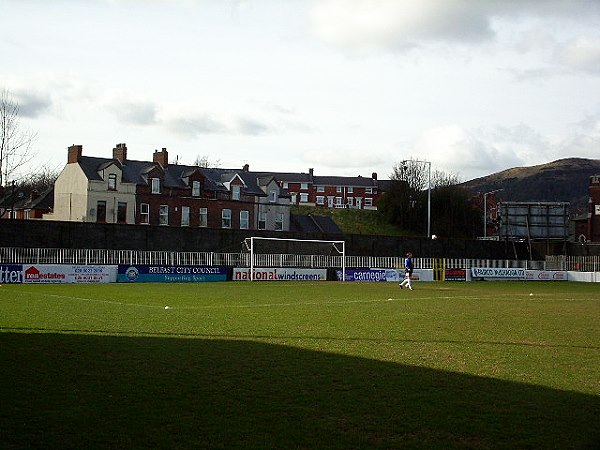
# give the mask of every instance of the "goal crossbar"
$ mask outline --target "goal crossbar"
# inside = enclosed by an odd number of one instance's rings
[[[342,281],[345,281],[345,241],[341,240],[328,240],[306,239],[284,238],[260,237],[250,237],[244,239],[244,245],[250,250],[250,280],[254,281],[254,262],[255,248],[254,244],[256,240],[271,241],[284,241],[306,243],[313,243],[332,244],[332,246],[337,252],[341,254],[342,268]],[[341,251],[336,245],[341,244]],[[250,244],[248,245],[248,240]]]

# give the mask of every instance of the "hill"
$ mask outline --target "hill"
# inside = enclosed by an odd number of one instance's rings
[[[569,202],[572,213],[587,211],[589,176],[600,175],[600,160],[596,160],[580,158],[567,158],[544,164],[527,167],[520,167],[509,169],[462,183],[472,194],[489,192],[498,189],[504,189],[496,196],[506,201],[559,202]]]

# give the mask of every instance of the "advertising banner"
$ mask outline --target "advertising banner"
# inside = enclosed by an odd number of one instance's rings
[[[471,268],[471,274],[474,279],[478,278],[489,279],[507,279],[522,280],[526,278],[525,269],[517,268],[489,268],[486,267],[482,268]]]
[[[117,277],[117,265],[70,265],[30,264],[28,265],[23,265],[23,283],[34,284],[61,283],[106,283],[115,282]]]
[[[404,276],[404,272],[396,269],[346,269],[345,274],[346,281],[373,282],[400,282]],[[343,279],[341,270],[336,270],[336,275],[339,282]]]
[[[8,265],[0,265],[0,284],[19,284],[23,282],[23,266],[19,264],[19,265],[10,264]]]
[[[526,280],[537,281],[568,281],[568,273],[565,271],[554,271],[532,270],[526,270]]]
[[[325,281],[327,278],[327,269],[312,269],[290,268],[254,268],[253,275],[254,273],[253,279],[256,281]],[[239,269],[237,268],[233,270],[233,281],[249,281],[251,278],[249,268]]]
[[[511,279],[518,280],[541,281],[568,281],[568,275],[566,271],[555,271],[533,270],[514,268],[471,268],[471,274],[474,279]]]
[[[447,269],[445,270],[444,279],[446,281],[466,281],[467,277],[467,273],[466,269]]]
[[[227,277],[227,267],[200,266],[158,265],[119,265],[117,281],[120,282],[201,282],[226,281]]]

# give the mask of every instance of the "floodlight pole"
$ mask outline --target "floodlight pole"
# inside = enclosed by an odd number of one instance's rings
[[[483,202],[484,210],[483,208],[484,213],[483,218],[484,232],[483,237],[486,238],[487,236],[487,196],[503,190],[505,189],[500,188],[483,194]]]
[[[423,163],[428,165],[428,193],[427,214],[427,237],[430,238],[431,236],[431,162],[422,160],[411,160],[412,162]],[[404,167],[408,161],[404,160],[406,161],[401,161]]]

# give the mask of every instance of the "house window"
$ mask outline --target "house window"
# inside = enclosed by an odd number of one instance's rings
[[[325,191],[325,187],[323,186],[317,186],[316,189],[317,192],[320,193],[324,193]]]
[[[308,194],[306,193],[300,193],[300,203],[304,203],[308,202]]]
[[[106,221],[106,201],[98,201],[97,204],[97,212],[96,221],[98,222],[105,223]]]
[[[111,191],[117,190],[117,175],[115,174],[109,174],[108,179],[108,190],[113,190]]]
[[[192,184],[192,196],[197,197],[201,196],[200,195],[201,190],[200,187],[200,182],[198,181],[193,181]]]
[[[369,187],[366,187],[365,190],[365,194],[372,194],[373,192],[373,188]]]
[[[274,228],[276,231],[283,230],[283,213],[277,212],[275,218],[275,226]]]
[[[181,226],[189,226],[190,224],[190,210],[189,206],[182,206],[181,209]]]
[[[148,224],[150,223],[149,216],[149,204],[145,203],[141,203],[140,206],[140,223],[143,224]]]
[[[152,178],[151,181],[151,191],[153,194],[160,193],[160,179],[156,178]]]
[[[199,211],[199,226],[202,227],[207,227],[208,225],[208,209],[206,208],[200,208]]]
[[[324,202],[325,197],[323,196],[317,196],[316,199],[316,204],[319,205],[324,205],[325,201]]]
[[[159,225],[168,225],[169,223],[169,216],[168,218],[169,213],[169,209],[168,205],[160,205],[159,210]]]
[[[269,193],[269,202],[274,203],[277,201],[277,191],[273,190],[270,190]]]
[[[31,218],[31,211],[32,210],[29,209],[25,210],[24,214],[24,218],[28,220]]]
[[[231,210],[229,209],[223,209],[222,212],[222,228],[231,228],[232,224],[231,223]]]
[[[364,202],[365,207],[369,207],[373,206],[373,199],[371,198],[366,198],[365,197]]]
[[[267,215],[265,211],[261,211],[259,212],[258,225],[258,229],[262,230],[266,229],[266,223]]]
[[[241,192],[241,187],[238,185],[235,185],[231,186],[231,194],[232,200],[240,200]]]
[[[249,212],[246,210],[242,210],[244,211],[240,211],[240,229],[248,229],[249,227]]]
[[[353,205],[353,197],[348,197],[347,199],[347,203],[349,207],[352,207]]]
[[[307,190],[308,188],[308,183],[301,183],[301,189],[303,190]]]
[[[337,186],[336,189],[336,193],[340,193],[342,192],[342,188],[341,186]]]
[[[117,223],[126,223],[127,219],[127,203],[125,202],[118,202],[117,209]]]
[[[283,188],[286,189],[288,189],[288,182],[284,182],[283,184]]]
[[[353,187],[347,187],[347,193],[353,193]]]
[[[338,206],[342,204],[342,197],[335,197],[335,205]]]

